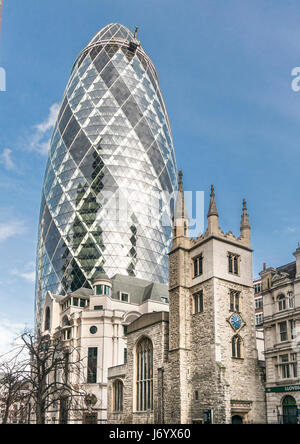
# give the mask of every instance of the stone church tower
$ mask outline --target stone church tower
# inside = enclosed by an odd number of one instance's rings
[[[180,424],[203,423],[265,423],[265,405],[264,372],[257,359],[252,270],[252,253],[250,237],[250,226],[245,200],[243,204],[240,236],[236,237],[230,232],[225,234],[219,227],[219,218],[213,186],[211,191],[206,232],[195,239],[189,239],[189,221],[185,206],[181,172],[179,178],[179,189],[174,212],[173,245],[169,255],[169,314],[164,311],[144,314],[127,327],[127,362],[120,366],[109,368],[108,373],[108,421],[115,424],[128,423]]]
[[[224,233],[219,226],[219,218],[213,185],[211,191],[206,232],[195,239],[190,239],[188,233],[188,217],[185,210],[182,174],[180,174],[178,196],[175,211],[173,238],[173,246],[169,256],[170,262],[170,296],[169,347],[166,383],[165,423],[200,423],[204,422],[223,423],[261,423],[265,422],[265,397],[262,371],[257,357],[254,315],[252,268],[252,254],[250,234],[250,226],[245,199],[243,205],[239,238],[235,237],[232,232]]]

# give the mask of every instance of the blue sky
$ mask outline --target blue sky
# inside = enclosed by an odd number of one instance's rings
[[[299,174],[300,94],[291,90],[291,70],[300,64],[300,4],[298,0],[273,1],[269,0],[147,0],[4,0],[0,54],[0,67],[6,68],[7,91],[0,94],[0,343],[9,341],[13,330],[25,324],[31,326],[33,322],[34,274],[39,206],[47,147],[57,107],[60,102],[75,58],[96,32],[109,22],[120,22],[134,30],[134,25],[140,25],[139,38],[157,68],[171,123],[178,166],[184,170],[185,189],[208,191],[211,183],[215,185],[221,227],[238,235],[242,198],[246,196],[251,221],[254,253],[254,275],[260,270],[263,262],[275,267],[294,260],[292,254],[300,240]]]

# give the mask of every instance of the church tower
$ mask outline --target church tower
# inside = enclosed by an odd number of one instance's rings
[[[179,179],[179,189],[177,204],[182,210],[175,213],[172,250],[169,255],[170,269],[169,282],[170,300],[169,348],[167,376],[166,403],[166,423],[265,423],[265,398],[263,380],[263,373],[257,358],[252,273],[252,255],[249,218],[245,199],[243,203],[240,237],[236,237],[232,232],[224,233],[220,227],[214,187],[212,185],[207,219],[207,231],[195,239],[189,239],[188,234],[187,217],[184,205],[182,174]]]

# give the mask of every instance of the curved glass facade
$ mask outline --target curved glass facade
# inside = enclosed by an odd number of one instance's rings
[[[168,282],[168,254],[171,240],[171,224],[161,214],[169,215],[169,197],[175,190],[177,173],[175,157],[169,122],[156,71],[150,59],[127,28],[118,24],[110,24],[99,32],[77,58],[67,85],[52,138],[43,185],[39,227],[39,239],[37,255],[36,307],[38,316],[46,291],[62,295],[82,287],[90,287],[92,276],[97,272],[105,272],[110,277],[118,273],[162,283]]]

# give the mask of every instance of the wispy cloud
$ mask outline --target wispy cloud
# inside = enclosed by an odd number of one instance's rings
[[[23,272],[21,272],[15,269],[11,271],[11,273],[12,275],[17,276],[27,281],[27,282],[34,283],[35,281],[35,271]]]
[[[10,238],[24,233],[25,231],[25,226],[24,222],[16,220],[9,220],[6,222],[0,222],[0,242],[3,242]]]
[[[20,324],[11,322],[11,321],[0,319],[0,360],[2,355],[7,353],[16,347],[20,345],[20,340],[17,339],[27,326],[24,324]]]
[[[5,168],[5,169],[10,170],[14,168],[14,162],[13,162],[11,154],[12,154],[12,150],[11,150],[7,148],[2,151],[0,155],[0,164],[3,164]]]
[[[33,132],[29,138],[28,146],[31,151],[36,151],[43,155],[47,155],[49,148],[51,135],[51,131],[55,124],[57,117],[59,109],[59,104],[55,103],[50,108],[48,118],[41,122],[42,123],[36,124],[33,128]]]
[[[297,231],[296,228],[292,227],[287,227],[286,230],[286,232],[291,233],[295,233]]]

